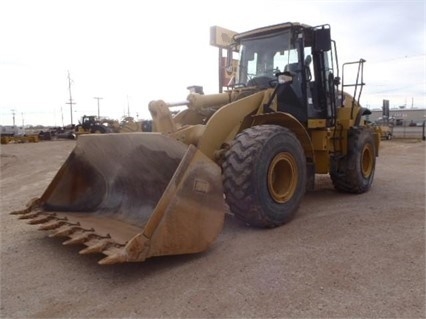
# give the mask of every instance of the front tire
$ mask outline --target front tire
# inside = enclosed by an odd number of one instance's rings
[[[245,130],[236,136],[229,149],[225,154],[223,165],[223,182],[225,191],[226,201],[235,216],[252,226],[261,227],[274,227],[284,224],[292,219],[306,190],[306,161],[303,149],[298,139],[289,129],[275,125],[260,125]]]
[[[367,128],[358,127],[358,128],[350,128],[348,139],[348,149],[347,154],[338,164],[338,166],[331,170],[330,175],[334,186],[337,190],[345,192],[358,194],[366,192],[371,188],[375,172],[376,152],[373,133]]]

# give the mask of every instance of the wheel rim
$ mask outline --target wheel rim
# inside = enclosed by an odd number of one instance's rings
[[[364,146],[362,153],[361,163],[362,173],[365,178],[368,178],[371,174],[373,170],[374,160],[374,154],[373,149],[371,144],[368,144]]]
[[[295,192],[297,186],[298,176],[297,164],[294,158],[290,153],[283,152],[276,155],[272,161],[269,167],[268,172],[268,187],[270,194],[274,201],[280,203],[284,203],[291,199]]]

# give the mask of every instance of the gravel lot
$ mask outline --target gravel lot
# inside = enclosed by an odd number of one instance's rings
[[[127,317],[216,318],[221,317],[249,318],[425,318],[425,142],[393,140],[383,142],[377,163],[375,180],[370,192],[360,195],[341,194],[335,191],[328,176],[318,176],[315,191],[306,195],[295,219],[285,226],[269,230],[260,230],[247,227],[230,216],[226,217],[225,228],[210,250],[202,254],[155,258],[142,263],[100,266],[96,263],[100,256],[81,256],[77,253],[83,246],[61,246],[61,240],[48,238],[45,233],[7,213],[23,208],[30,199],[41,195],[74,146],[75,141],[54,141],[31,144],[1,145],[1,318],[120,318]]]

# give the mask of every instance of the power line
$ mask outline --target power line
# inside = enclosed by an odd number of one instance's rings
[[[422,54],[409,55],[396,57],[383,60],[369,61],[369,64],[376,63],[382,63],[399,60],[405,60],[417,58],[421,57],[425,57],[426,55],[426,53],[420,53]]]

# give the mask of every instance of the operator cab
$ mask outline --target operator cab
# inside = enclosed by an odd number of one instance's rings
[[[240,59],[233,87],[254,87],[260,89],[276,87],[277,105],[277,111],[289,113],[296,117],[301,122],[305,123],[310,119],[326,119],[329,126],[333,125],[336,117],[336,104],[338,100],[337,87],[339,83],[337,59],[334,42],[330,37],[330,27],[326,25],[315,27],[294,23],[287,23],[263,28],[234,35],[235,44],[239,47]],[[290,77],[290,81],[279,84],[276,75],[285,74]]]

